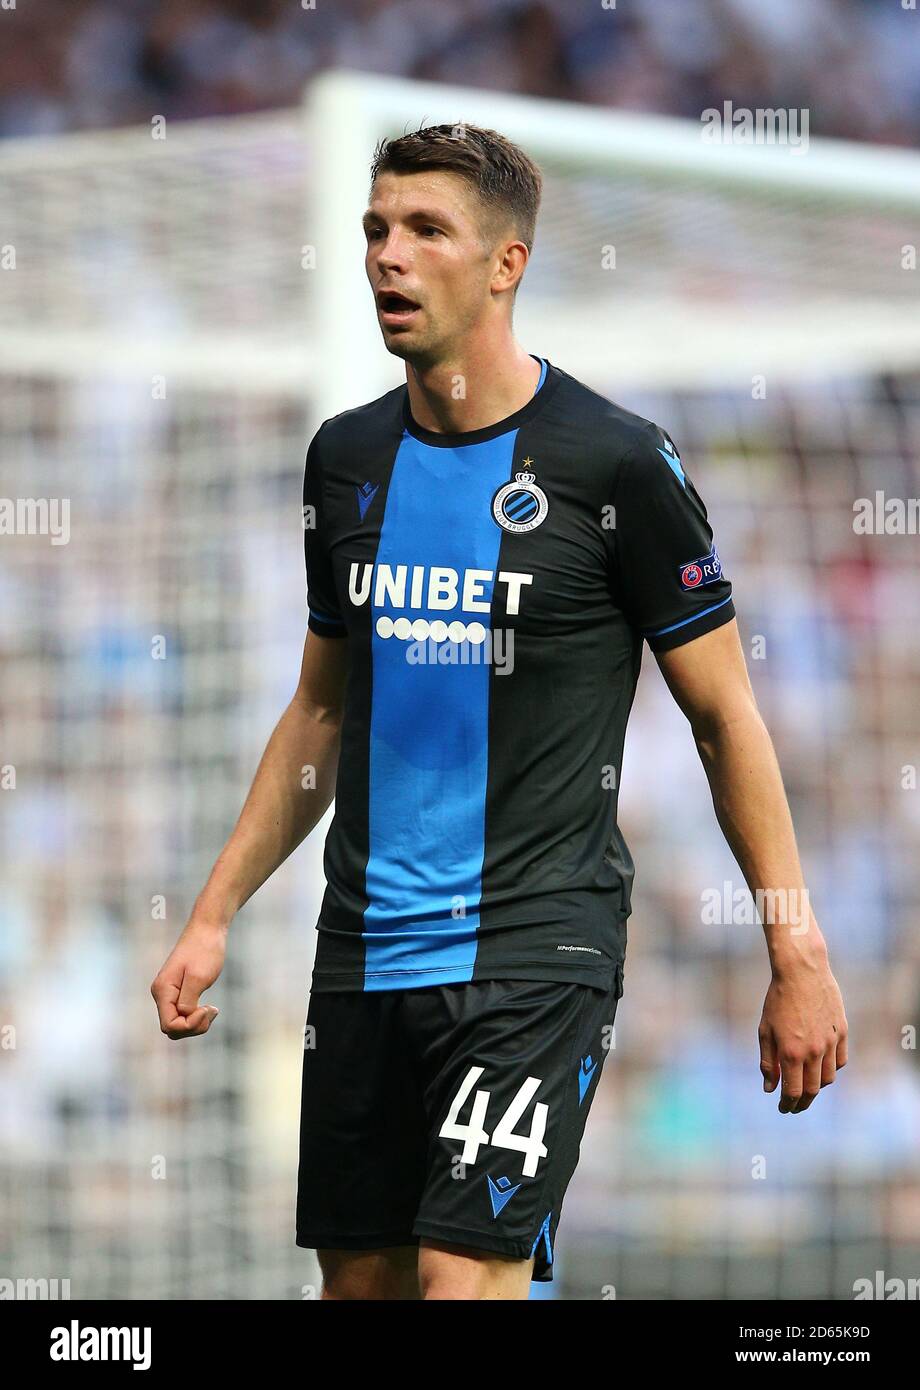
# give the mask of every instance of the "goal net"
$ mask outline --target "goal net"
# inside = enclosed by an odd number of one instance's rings
[[[4,531],[0,594],[4,892],[0,904],[2,1194],[10,1276],[69,1279],[72,1298],[273,1298],[313,1296],[317,1269],[293,1243],[301,1033],[322,878],[322,826],[246,908],[232,932],[218,1023],[205,1042],[166,1044],[147,991],[236,816],[262,748],[296,681],[305,617],[299,494],[306,441],[320,420],[396,385],[402,366],[383,351],[364,274],[360,221],[375,140],[435,121],[487,125],[520,142],[545,170],[545,202],[514,322],[523,345],[670,431],[705,498],[735,590],[754,681],[787,777],[813,901],[845,980],[859,980],[850,1018],[872,1041],[846,1102],[790,1138],[759,1089],[754,1035],[767,972],[756,925],[703,919],[702,893],[742,882],[716,828],[689,734],[652,671],[642,680],[627,747],[621,818],[638,867],[627,986],[616,1043],[567,1204],[556,1286],[571,1297],[849,1297],[861,1272],[916,1270],[920,1223],[899,1195],[913,1170],[918,1114],[914,1054],[897,1045],[920,996],[907,926],[918,905],[911,860],[919,813],[902,774],[917,756],[917,655],[902,634],[919,605],[915,536],[853,533],[854,500],[915,492],[920,423],[919,162],[916,154],[812,140],[808,149],[706,145],[697,123],[346,74],[326,74],[308,91],[303,110],[30,141],[0,146],[0,390]],[[765,1156],[767,1181],[751,1177],[756,1155]]]

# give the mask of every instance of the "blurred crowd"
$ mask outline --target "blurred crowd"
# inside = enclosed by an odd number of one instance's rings
[[[299,1045],[322,878],[322,830],[258,893],[233,929],[228,966],[219,984],[220,1024],[202,1044],[172,1049],[162,1041],[146,986],[170,947],[241,802],[267,735],[294,688],[304,623],[302,557],[296,514],[306,420],[298,411],[184,390],[165,415],[114,383],[92,426],[78,384],[33,391],[9,381],[10,452],[43,491],[67,486],[79,526],[59,554],[39,538],[17,540],[19,562],[0,576],[0,692],[9,760],[19,763],[14,812],[0,824],[0,854],[11,869],[0,907],[0,1020],[14,1019],[18,1038],[0,1070],[0,1142],[15,1183],[12,1253],[21,1260],[47,1249],[93,1297],[289,1297],[308,1266],[289,1244],[299,1096]],[[630,395],[625,404],[666,424],[706,502],[734,590],[753,682],[782,763],[810,890],[848,1004],[853,1065],[803,1120],[780,1116],[760,1086],[756,1029],[769,972],[760,930],[748,917],[706,920],[703,892],[743,892],[743,881],[719,830],[691,734],[646,651],[622,774],[621,823],[638,865],[623,1004],[567,1209],[558,1288],[584,1298],[613,1281],[625,1297],[681,1295],[680,1253],[702,1268],[748,1255],[754,1296],[839,1296],[878,1267],[902,1273],[920,1247],[920,1092],[916,1040],[920,1003],[916,853],[920,792],[903,769],[918,764],[920,650],[905,632],[905,617],[920,610],[915,536],[853,536],[852,500],[880,486],[893,496],[915,488],[910,461],[920,433],[920,379],[908,377],[778,393],[768,403],[722,393]],[[129,416],[133,471],[122,471],[105,412]],[[169,1182],[150,1182],[151,1156],[167,1156]],[[708,1296],[734,1297],[728,1262]],[[151,661],[150,634],[164,634],[166,660]],[[828,1258],[818,1271],[797,1256],[804,1246]],[[184,1232],[206,1267],[180,1251]]]
[[[179,119],[245,112],[296,104],[310,75],[333,66],[698,118],[701,112],[729,100],[736,106],[808,108],[811,133],[908,145],[920,143],[920,32],[916,12],[892,0],[636,0],[551,3],[547,0],[225,0],[32,0],[0,11],[0,135],[38,134],[147,121],[155,114]]]
[[[244,909],[218,989],[221,1021],[200,1047],[167,1047],[147,991],[233,822],[271,728],[293,691],[305,628],[300,492],[310,410],[303,399],[196,387],[175,375],[163,400],[129,377],[44,375],[17,366],[0,374],[6,495],[71,498],[73,540],[56,550],[42,537],[6,537],[0,575],[0,780],[16,767],[0,824],[0,1194],[10,1258],[2,1273],[73,1276],[73,1297],[299,1297],[308,1261],[292,1244],[300,1047],[322,875],[322,827]],[[778,389],[759,402],[738,391],[622,394],[615,379],[591,384],[669,429],[707,505],[736,601],[753,683],[782,764],[812,898],[847,1000],[854,1064],[803,1120],[780,1116],[761,1091],[755,1033],[768,973],[758,926],[744,920],[706,921],[702,893],[744,887],[713,815],[709,791],[688,729],[647,652],[622,769],[621,822],[637,866],[623,1006],[567,1208],[559,1272],[580,1297],[617,1282],[622,1296],[738,1296],[728,1263],[710,1287],[701,1272],[733,1250],[749,1261],[751,1297],[846,1296],[854,1277],[915,1272],[920,1248],[920,946],[917,941],[920,730],[917,537],[853,534],[854,498],[918,494],[920,378],[907,374]],[[0,11],[0,134],[10,136],[292,106],[312,73],[332,65],[694,117],[711,104],[807,106],[813,134],[920,144],[920,15],[891,0],[620,0],[619,5],[498,0],[130,0],[23,0]],[[64,167],[38,178],[21,225],[50,227],[31,307],[53,341],[78,318],[63,281],[104,287],[102,323],[145,335],[149,304],[189,330],[200,293],[214,321],[238,281],[271,321],[300,302],[270,233],[285,221],[251,174],[238,262],[215,254],[211,222],[225,204],[196,166],[167,203],[192,209],[164,251],[135,212],[137,182],[112,183],[113,237],[73,222]],[[299,207],[300,168],[292,163],[290,199]],[[674,1261],[693,1257],[687,1290]],[[151,1161],[163,1156],[167,1180],[152,1180]],[[132,252],[119,271],[117,235]]]

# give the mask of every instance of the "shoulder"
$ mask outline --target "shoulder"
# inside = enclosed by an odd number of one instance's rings
[[[559,380],[554,404],[568,419],[575,430],[582,435],[592,457],[607,476],[608,481],[615,487],[627,476],[636,471],[630,467],[636,460],[641,466],[650,462],[657,474],[657,465],[673,467],[672,459],[679,463],[678,451],[667,431],[657,423],[629,410],[618,403],[602,395],[560,369],[554,368]]]
[[[355,449],[367,449],[373,444],[378,444],[389,433],[401,434],[403,426],[403,407],[406,394],[406,385],[401,385],[369,403],[349,409],[323,421],[313,438],[312,448],[319,453],[324,464],[344,454],[353,455]]]

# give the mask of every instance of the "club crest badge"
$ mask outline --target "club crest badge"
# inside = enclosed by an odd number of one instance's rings
[[[532,531],[544,521],[548,512],[548,503],[545,493],[535,484],[535,474],[527,470],[515,473],[515,480],[504,485],[495,494],[492,501],[492,515],[497,524],[504,529],[514,533],[522,533]],[[524,459],[525,468],[532,460]]]

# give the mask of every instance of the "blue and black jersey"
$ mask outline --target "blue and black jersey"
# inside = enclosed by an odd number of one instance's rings
[[[318,923],[313,990],[387,990],[496,978],[572,981],[608,987],[618,964],[614,927],[629,914],[634,864],[617,824],[617,798],[626,725],[638,678],[643,640],[656,652],[693,640],[734,617],[730,584],[723,574],[703,504],[667,434],[545,362],[537,392],[520,411],[489,427],[452,436],[423,429],[412,419],[406,386],[323,423],[310,445],[305,469],[304,518],[310,631],[348,642],[349,661],[334,818],[325,847],[326,888]]]

